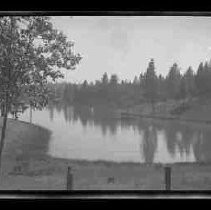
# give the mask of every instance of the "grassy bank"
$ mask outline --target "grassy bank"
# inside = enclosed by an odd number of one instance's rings
[[[164,170],[161,164],[120,163],[101,161],[97,161],[91,162],[83,160],[70,160],[53,158],[47,155],[49,139],[51,134],[49,131],[43,128],[19,121],[9,120],[6,138],[6,143],[2,163],[2,172],[0,182],[0,190],[66,190],[66,183],[67,167],[71,165],[73,176],[73,186],[75,190],[127,190],[129,189],[134,190],[161,190],[165,188],[164,181]],[[211,189],[211,165],[200,163],[186,164],[175,164],[171,165],[172,169],[172,189],[188,190]],[[0,126],[3,124],[0,120]]]

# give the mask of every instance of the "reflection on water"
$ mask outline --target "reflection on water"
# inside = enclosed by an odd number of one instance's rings
[[[166,163],[183,162],[196,162],[204,161],[209,162],[211,159],[210,149],[211,151],[211,140],[210,142],[211,133],[210,126],[201,124],[193,124],[176,121],[165,121],[148,119],[132,120],[120,120],[116,118],[113,110],[106,107],[86,107],[76,106],[74,107],[62,105],[53,106],[51,105],[46,110],[33,112],[33,122],[49,128],[53,133],[52,138],[49,144],[48,154],[55,157],[74,159],[99,160],[125,161],[153,163],[154,162]],[[19,119],[28,121],[29,117],[28,110]]]

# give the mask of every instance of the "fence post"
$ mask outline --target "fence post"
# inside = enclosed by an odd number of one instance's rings
[[[67,190],[72,190],[73,188],[73,174],[71,172],[71,167],[68,166],[67,175]]]
[[[171,167],[167,166],[164,167],[165,171],[165,190],[171,190]]]

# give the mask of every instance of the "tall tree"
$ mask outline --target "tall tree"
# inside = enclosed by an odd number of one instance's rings
[[[110,83],[112,86],[116,86],[118,82],[118,76],[116,74],[112,74],[110,79]]]
[[[143,87],[144,87],[145,77],[146,76],[142,73],[141,72],[139,78],[140,86]]]
[[[207,91],[207,86],[208,70],[208,65],[206,62],[205,65],[201,62],[199,65],[195,78],[195,80],[198,94],[199,93],[203,93]]]
[[[11,16],[0,17],[0,97],[1,103],[4,108],[3,117],[3,124],[1,133],[0,152],[0,163],[4,144],[7,121],[8,113],[12,104],[17,102],[21,96],[23,97],[27,103],[36,108],[42,109],[47,104],[48,98],[48,92],[47,83],[51,80],[55,81],[55,80],[64,76],[59,70],[61,68],[73,70],[82,58],[79,54],[75,55],[72,49],[74,43],[67,40],[67,37],[62,33],[54,29],[49,17],[33,16],[20,17]]]
[[[205,76],[204,81],[204,85],[205,91],[210,92],[211,88],[211,81],[210,83],[211,79],[211,67],[210,62],[208,63],[209,62],[205,62],[204,69],[204,78]]]
[[[145,83],[144,81],[145,85],[144,87],[145,91],[145,95],[148,101],[152,104],[154,110],[154,104],[157,98],[157,93],[158,95],[157,88],[157,77],[155,72],[154,59],[151,59],[148,66],[145,77]]]
[[[192,67],[189,67],[185,73],[183,77],[184,79],[185,88],[185,92],[186,96],[192,96],[195,92],[195,82],[194,73]]]
[[[165,85],[165,78],[160,74],[159,73],[158,80],[158,88],[157,86],[158,96],[160,100],[166,99],[165,98],[166,94]]]
[[[82,85],[82,86],[84,89],[88,87],[88,83],[87,80],[84,80],[83,84]]]
[[[107,85],[109,81],[107,73],[105,72],[103,75],[102,79],[102,83],[103,85]]]
[[[204,66],[202,62],[199,64],[199,66],[195,77],[195,81],[198,93],[200,93],[204,91],[205,75],[204,70]]]
[[[137,76],[135,76],[133,80],[133,85],[138,85],[139,84],[139,80]]]
[[[172,67],[171,67],[167,76],[166,79],[168,93],[168,97],[170,98],[177,99],[179,97],[180,93],[180,89],[181,77],[180,70],[177,64],[175,62]]]

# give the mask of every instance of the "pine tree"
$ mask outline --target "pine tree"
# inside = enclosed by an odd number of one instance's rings
[[[155,60],[151,59],[148,66],[145,76],[144,87],[145,96],[149,103],[150,102],[152,105],[153,106],[157,98],[158,93],[157,88],[157,77],[155,71],[154,61]]]
[[[139,83],[138,77],[136,75],[133,80],[133,85],[138,85]]]
[[[105,72],[103,75],[102,79],[102,83],[103,85],[107,85],[109,80],[108,77],[107,73]]]
[[[183,77],[184,78],[185,90],[185,95],[188,96],[192,96],[195,92],[195,84],[194,73],[192,67],[189,67],[185,73]]]
[[[87,80],[84,80],[83,85],[82,83],[82,88],[84,88],[84,89],[88,87],[88,83]]]
[[[170,98],[177,99],[179,97],[180,93],[180,89],[181,77],[180,70],[177,64],[175,62],[172,67],[170,69],[168,74],[166,78],[166,82],[168,94],[169,99]]]
[[[112,86],[116,86],[118,82],[118,76],[116,74],[112,74],[110,79],[110,83]]]

